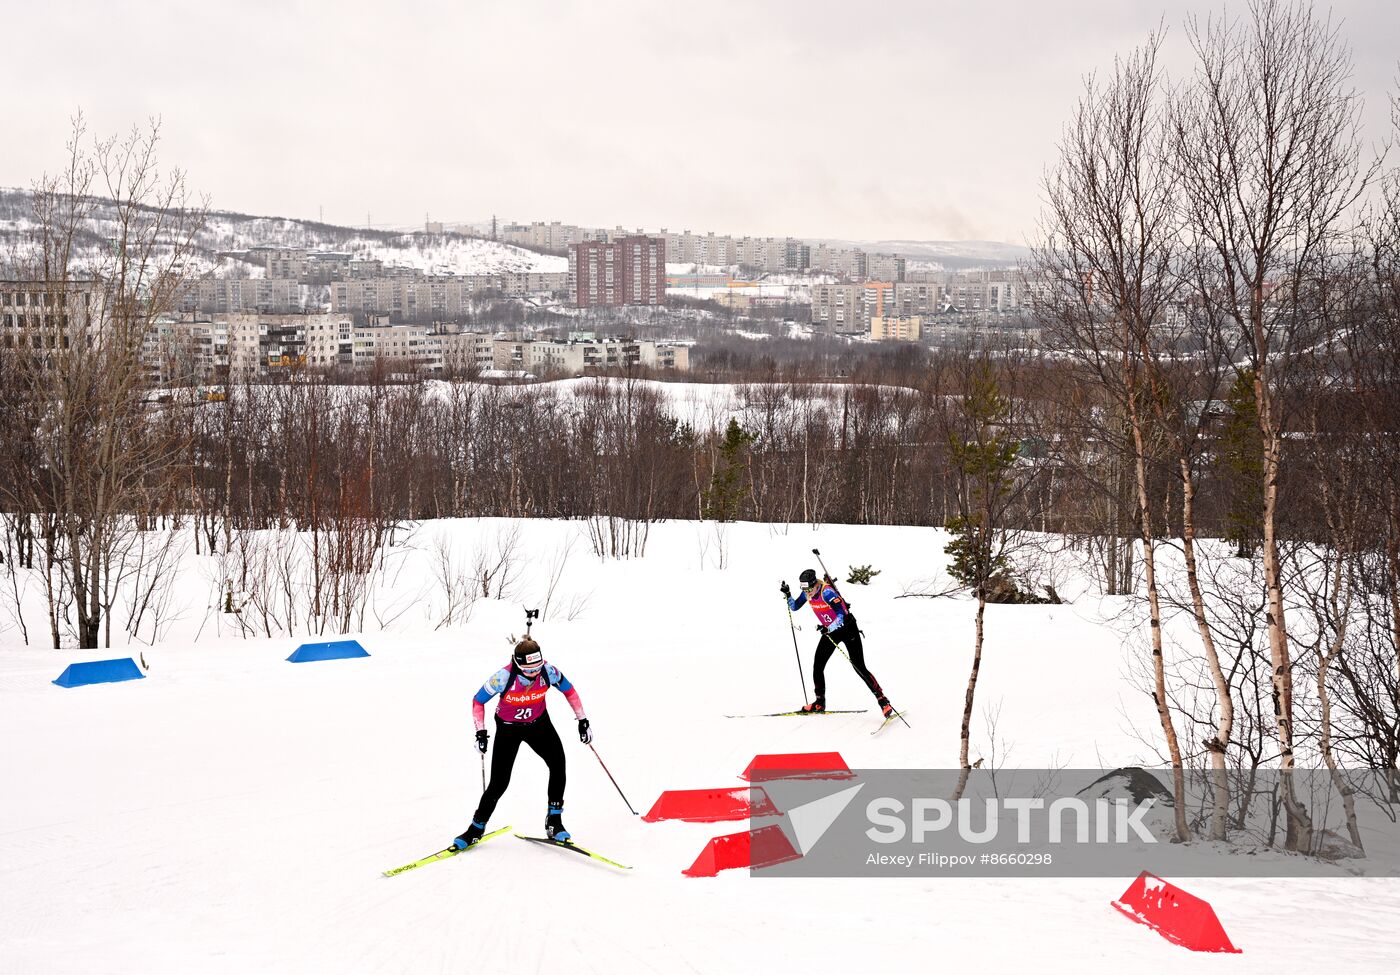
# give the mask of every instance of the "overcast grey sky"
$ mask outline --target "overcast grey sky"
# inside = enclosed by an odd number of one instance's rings
[[[1163,18],[1168,26],[1168,63],[1177,71],[1188,65],[1182,16],[1244,5],[1166,0],[1004,0],[998,3],[829,0],[500,2],[218,2],[0,0],[4,82],[0,89],[0,185],[22,186],[61,164],[68,117],[81,106],[95,131],[113,132],[153,114],[163,117],[164,160],[181,166],[218,209],[324,219],[339,223],[411,224],[422,220],[554,219],[582,224],[865,239],[997,239],[1021,243],[1035,228],[1041,176],[1086,73],[1107,68]],[[1339,0],[1332,7],[1355,51],[1355,85],[1366,95],[1371,136],[1386,136],[1386,93],[1393,91],[1400,54],[1400,0]]]

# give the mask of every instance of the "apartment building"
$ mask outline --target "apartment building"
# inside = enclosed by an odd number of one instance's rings
[[[67,346],[76,333],[90,331],[100,324],[102,317],[103,295],[99,285],[94,282],[72,282],[48,285],[39,282],[16,280],[0,280],[0,347],[13,348],[26,338],[32,348]]]
[[[824,243],[809,245],[808,254],[808,270],[815,272],[833,274],[849,280],[860,280],[866,278],[866,253],[858,249],[834,246]]]
[[[324,313],[298,314],[235,313],[211,317],[210,323],[216,347],[221,343],[227,346],[227,368],[231,376],[257,375],[272,370],[304,367],[321,369],[350,364],[350,321],[343,316]]]
[[[428,325],[384,325],[355,327],[351,330],[352,340],[352,365],[360,368],[369,367],[379,363],[389,366],[392,371],[412,372],[440,370],[442,365],[441,344]]]
[[[859,248],[841,246],[789,237],[738,237],[710,232],[670,231],[664,228],[652,235],[642,230],[628,231],[620,226],[609,229],[556,223],[506,224],[499,235],[503,241],[547,251],[572,253],[575,246],[581,243],[615,243],[629,236],[654,236],[666,241],[666,261],[717,266],[739,265],[751,270],[767,273],[801,272],[808,271],[833,274],[850,281],[873,279],[894,282],[906,281],[907,260],[892,254],[868,254]],[[574,281],[571,277],[570,292],[574,293]]]
[[[866,254],[865,263],[866,276],[873,279],[895,282],[901,282],[905,280],[907,265],[906,259],[888,254]]]
[[[824,284],[814,285],[811,290],[811,323],[829,333],[849,333],[863,331],[861,323],[859,286],[851,284]]]
[[[953,276],[946,286],[948,303],[954,310],[965,313],[985,312],[990,313],[1009,313],[1030,306],[1020,271],[983,271],[964,272]]]
[[[177,300],[177,307],[181,312],[210,314],[251,312],[288,313],[299,311],[303,306],[302,284],[296,279],[283,277],[251,278],[215,278],[211,276],[197,279],[184,285]]]
[[[921,338],[923,320],[922,316],[875,316],[871,320],[870,338],[875,341],[897,341],[918,342]]]
[[[1021,269],[975,270],[959,272],[921,271],[909,273],[902,288],[913,286],[935,288],[940,290],[939,309],[964,314],[985,313],[991,315],[1007,314],[1030,309],[1048,294],[1051,284]],[[925,308],[908,305],[901,296],[900,313],[922,312]]]
[[[441,368],[445,372],[459,375],[477,373],[493,368],[494,356],[494,339],[492,333],[470,332],[439,332],[436,337],[440,351]]]
[[[148,381],[156,385],[193,384],[227,379],[229,371],[229,345],[227,323],[210,319],[191,319],[162,315],[153,322],[143,341],[142,357]]]
[[[872,318],[895,312],[897,283],[884,281],[866,281],[858,283],[817,284],[812,287],[811,322],[830,333],[848,334],[869,333]]]
[[[528,271],[530,272],[505,272],[494,275],[469,275],[468,278],[492,278],[496,283],[493,289],[511,297],[521,297],[535,295],[548,295],[565,293],[568,289],[568,271],[548,272]]]
[[[308,252],[304,249],[290,249],[268,248],[259,250],[263,259],[264,267],[268,278],[287,278],[299,280],[306,275],[309,263]]]
[[[686,344],[660,343],[644,341],[639,343],[641,365],[654,368],[688,371],[690,346]]]
[[[872,318],[885,316],[887,309],[893,310],[895,303],[895,282],[869,280],[860,284],[861,331],[868,331]]]
[[[944,289],[941,283],[922,282],[896,282],[894,293],[894,314],[901,316],[931,316],[941,312],[944,302]]]
[[[568,274],[564,272],[505,272],[494,274],[408,278],[369,278],[334,282],[330,286],[331,309],[338,313],[387,314],[410,318],[454,318],[468,314],[474,299],[492,292],[512,297],[562,293],[567,288]]]
[[[713,233],[697,234],[687,230],[679,233],[669,232],[663,228],[658,235],[665,239],[667,260],[674,263],[692,263],[708,265],[726,266],[738,263],[738,244],[733,237]]]
[[[509,223],[501,227],[498,235],[501,242],[557,253],[565,253],[575,244],[589,238],[585,236],[585,229],[577,226],[554,221],[549,223],[537,222],[522,224]]]
[[[613,241],[586,241],[575,244],[571,249],[569,278],[574,305],[581,307],[617,307],[631,305],[664,305],[666,296],[665,284],[666,244],[664,238],[630,234]]]
[[[304,316],[305,342],[305,366],[314,369],[324,369],[353,365],[353,325],[351,319],[343,315],[333,313]]]
[[[689,345],[625,339],[572,338],[567,340],[527,340],[516,338],[495,339],[492,368],[503,371],[526,371],[536,374],[548,373],[579,374],[592,370],[622,368],[639,365],[684,371],[689,369]]]

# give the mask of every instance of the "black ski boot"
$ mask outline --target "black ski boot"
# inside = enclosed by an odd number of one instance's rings
[[[567,842],[571,841],[571,835],[562,822],[562,802],[550,802],[545,827],[546,837],[556,842]]]
[[[454,840],[453,846],[460,850],[464,850],[480,841],[485,829],[485,824],[474,821],[464,834],[462,834]]]

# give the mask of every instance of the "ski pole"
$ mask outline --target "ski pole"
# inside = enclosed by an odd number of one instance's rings
[[[598,760],[603,769],[619,794],[623,799],[629,810],[634,816],[639,815],[633,808],[613,776],[590,742],[588,746]]]
[[[485,792],[487,786],[486,771],[486,755],[482,751],[481,756],[482,786],[483,792]]]
[[[854,663],[843,646],[835,641],[828,632],[824,634],[829,641],[838,649],[839,649],[854,668]],[[901,722],[910,727],[907,721],[900,712],[896,712],[896,716],[900,718]]]
[[[804,706],[810,703],[805,684],[805,675],[802,668],[798,646],[795,635],[795,624],[792,613],[791,607],[789,605],[788,610],[790,629],[794,646],[795,657],[799,671],[799,674],[803,689],[804,702]]]
[[[839,650],[848,661],[854,668],[854,664],[844,646],[837,642],[831,637],[829,632],[824,633],[824,634],[834,647]]]

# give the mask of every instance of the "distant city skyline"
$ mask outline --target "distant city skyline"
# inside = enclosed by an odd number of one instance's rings
[[[0,163],[0,185],[25,187],[62,164],[69,117],[81,107],[94,134],[109,134],[162,117],[162,163],[180,166],[216,209],[328,221],[342,225],[413,226],[423,221],[556,220],[583,225],[852,240],[988,240],[1022,244],[1035,235],[1042,176],[1087,74],[1106,71],[1161,22],[1169,29],[1164,64],[1178,78],[1191,66],[1182,17],[1220,12],[1221,3],[1011,0],[984,8],[911,0],[852,6],[828,2],[715,2],[690,7],[616,0],[587,3],[438,4],[411,0],[392,9],[363,3],[255,2],[193,7],[169,0],[129,3],[7,3],[7,67],[12,83],[0,97],[8,138]],[[1377,144],[1390,135],[1387,99],[1396,89],[1400,7],[1391,0],[1338,0],[1330,8],[1355,55],[1354,85],[1366,97],[1366,137]]]

